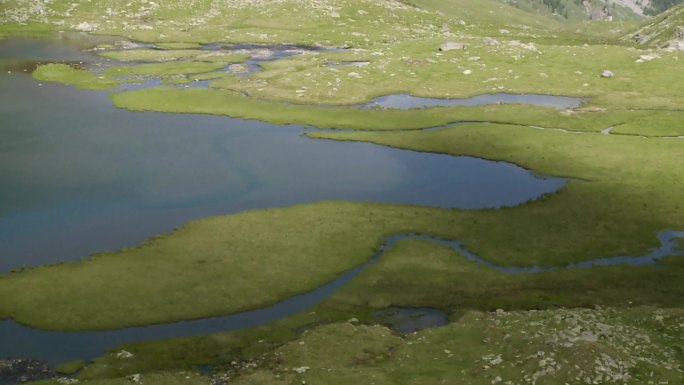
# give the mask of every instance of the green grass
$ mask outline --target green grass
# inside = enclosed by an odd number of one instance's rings
[[[56,369],[59,374],[66,375],[72,375],[78,372],[85,367],[86,363],[82,360],[76,360],[78,361],[73,361],[65,363],[61,365]]]
[[[651,307],[629,308],[561,309],[540,311],[488,312],[465,311],[446,326],[423,330],[413,334],[399,335],[384,327],[370,322],[352,323],[340,321],[312,326],[306,332],[279,336],[273,327],[265,334],[250,332],[227,333],[206,337],[163,341],[125,346],[135,353],[132,358],[121,359],[113,352],[97,360],[90,368],[97,378],[89,378],[87,371],[79,376],[79,382],[88,385],[121,384],[134,373],[140,373],[140,380],[147,384],[208,383],[210,379],[196,374],[196,370],[179,368],[148,372],[151,366],[139,366],[152,357],[170,357],[169,352],[177,352],[176,362],[186,357],[203,356],[208,352],[222,353],[224,358],[206,356],[206,360],[217,359],[213,377],[229,377],[232,384],[289,384],[314,383],[337,384],[360,383],[393,384],[429,384],[455,380],[462,384],[521,383],[527,378],[537,378],[537,383],[562,384],[601,378],[598,383],[643,384],[649,381],[675,383],[680,376],[682,353],[677,341],[682,338],[682,309],[662,309]],[[51,385],[56,381],[46,381],[34,384]],[[251,337],[252,344],[241,345]]]
[[[130,66],[122,66],[109,68],[105,71],[105,75],[118,77],[134,75],[141,76],[158,76],[167,77],[179,75],[195,74],[209,72],[222,68],[226,65],[222,63],[190,62],[184,62],[149,63]]]
[[[154,49],[132,49],[128,50],[110,51],[100,53],[100,56],[117,60],[124,61],[173,61],[181,59],[190,58],[206,53],[206,51],[195,49],[160,50]]]
[[[319,327],[276,350],[269,358],[275,361],[271,367],[254,369],[237,378],[236,384],[272,383],[277,384],[310,383],[340,384],[359,383],[392,384],[437,384],[443,381],[456,381],[460,384],[522,383],[526,377],[537,379],[536,383],[561,384],[588,377],[593,381],[600,377],[599,383],[617,383],[642,384],[652,375],[660,381],[677,381],[679,364],[676,350],[671,347],[669,338],[681,337],[681,310],[643,309],[634,310],[604,310],[495,313],[469,313],[460,320],[445,327],[423,331],[401,338],[384,327],[338,324]],[[600,341],[584,340],[589,333],[600,337]],[[302,374],[296,373],[293,368],[310,367]],[[654,319],[658,315],[664,320],[662,326]],[[573,345],[570,349],[565,343]]]
[[[39,66],[33,73],[33,76],[36,80],[57,82],[72,85],[79,88],[89,90],[104,90],[116,88],[119,83],[107,75],[98,75],[82,70],[74,68],[66,64],[53,63]]]

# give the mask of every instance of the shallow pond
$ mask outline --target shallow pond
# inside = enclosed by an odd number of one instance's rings
[[[396,94],[378,97],[363,105],[362,108],[412,109],[410,108],[422,108],[442,106],[472,106],[494,104],[522,104],[561,109],[577,108],[585,99],[572,97],[535,94],[519,94],[497,93],[476,96],[469,98],[430,98],[414,96],[406,94]]]

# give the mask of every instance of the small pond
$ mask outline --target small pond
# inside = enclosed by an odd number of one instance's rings
[[[363,105],[363,108],[409,109],[416,108],[422,108],[442,106],[472,106],[494,104],[521,104],[562,109],[576,108],[585,100],[581,98],[535,94],[519,94],[497,93],[495,94],[486,94],[462,99],[430,98],[414,96],[406,94],[396,94],[378,97]]]

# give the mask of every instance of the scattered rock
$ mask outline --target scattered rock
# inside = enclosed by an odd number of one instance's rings
[[[669,43],[669,48],[670,48],[677,51],[684,51],[684,40],[674,40]]]
[[[640,55],[639,59],[636,60],[637,64],[638,63],[646,62],[661,58],[659,55],[655,54],[648,54],[644,55]]]
[[[306,366],[302,366],[304,367],[293,368],[292,370],[297,373],[300,374],[302,374],[310,370],[310,367]]]
[[[499,41],[493,38],[489,37],[485,37],[484,42],[485,45],[495,46],[500,44]]]
[[[126,376],[127,381],[135,383],[140,383],[140,378],[141,378],[140,374],[134,374],[127,377]]]
[[[465,24],[466,26],[466,22],[464,20],[460,19],[459,19],[455,21],[456,24],[464,26]]]
[[[357,78],[359,79],[363,77],[359,74],[355,72],[351,72],[347,74],[349,75],[347,76]]]
[[[56,375],[55,371],[46,364],[37,360],[27,359],[0,359],[0,383],[20,383],[32,381],[36,381],[51,378]]]
[[[439,51],[445,52],[453,50],[465,50],[466,46],[468,46],[464,43],[452,42],[446,42],[439,47]]]
[[[613,72],[609,70],[604,70],[600,75],[600,77],[606,78],[610,78],[614,76]]]
[[[228,70],[232,73],[238,74],[242,74],[247,72],[250,70],[249,69],[246,65],[238,63],[236,64],[232,64],[228,66]]]
[[[684,26],[677,26],[677,27],[675,31],[675,38],[677,39],[684,40]]]
[[[482,59],[478,56],[472,56],[474,57],[469,57],[468,60],[471,61],[479,61]]]

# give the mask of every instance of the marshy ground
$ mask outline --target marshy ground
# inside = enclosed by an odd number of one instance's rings
[[[683,7],[644,22],[592,22],[565,24],[493,1],[357,1],[133,1],[126,4],[23,1],[4,2],[0,35],[50,35],[59,29],[118,36],[95,47],[101,65],[52,62],[33,66],[36,82],[57,82],[108,93],[114,106],[133,111],[205,114],[304,126],[307,140],[359,141],[414,151],[512,162],[540,175],[566,178],[564,188],[517,206],[471,210],[384,203],[327,201],[282,208],[266,208],[194,221],[135,247],[76,261],[23,269],[0,277],[0,316],[36,328],[61,331],[102,330],[219,316],[266,306],[314,289],[368,260],[389,235],[417,232],[460,242],[485,260],[501,266],[563,265],[603,257],[644,254],[658,245],[658,232],[684,229],[684,176],[680,163],[684,150],[684,73],[680,69],[684,54],[679,47]],[[512,275],[477,264],[447,246],[424,239],[404,239],[387,250],[382,258],[314,308],[269,324],[233,332],[131,344],[114,349],[86,366],[69,363],[61,372],[79,371],[75,377],[44,382],[181,384],[222,383],[533,384],[676,384],[681,383],[684,335],[682,328],[684,259],[674,254],[655,266],[607,266]],[[563,108],[509,104],[402,109],[358,107],[381,95],[405,94],[434,98],[463,98],[496,93],[557,95],[584,99],[580,106]],[[377,311],[393,307],[435,308],[449,315],[450,324],[406,334],[390,329]],[[463,49],[438,50],[448,40]],[[290,54],[279,54],[286,42]]]

